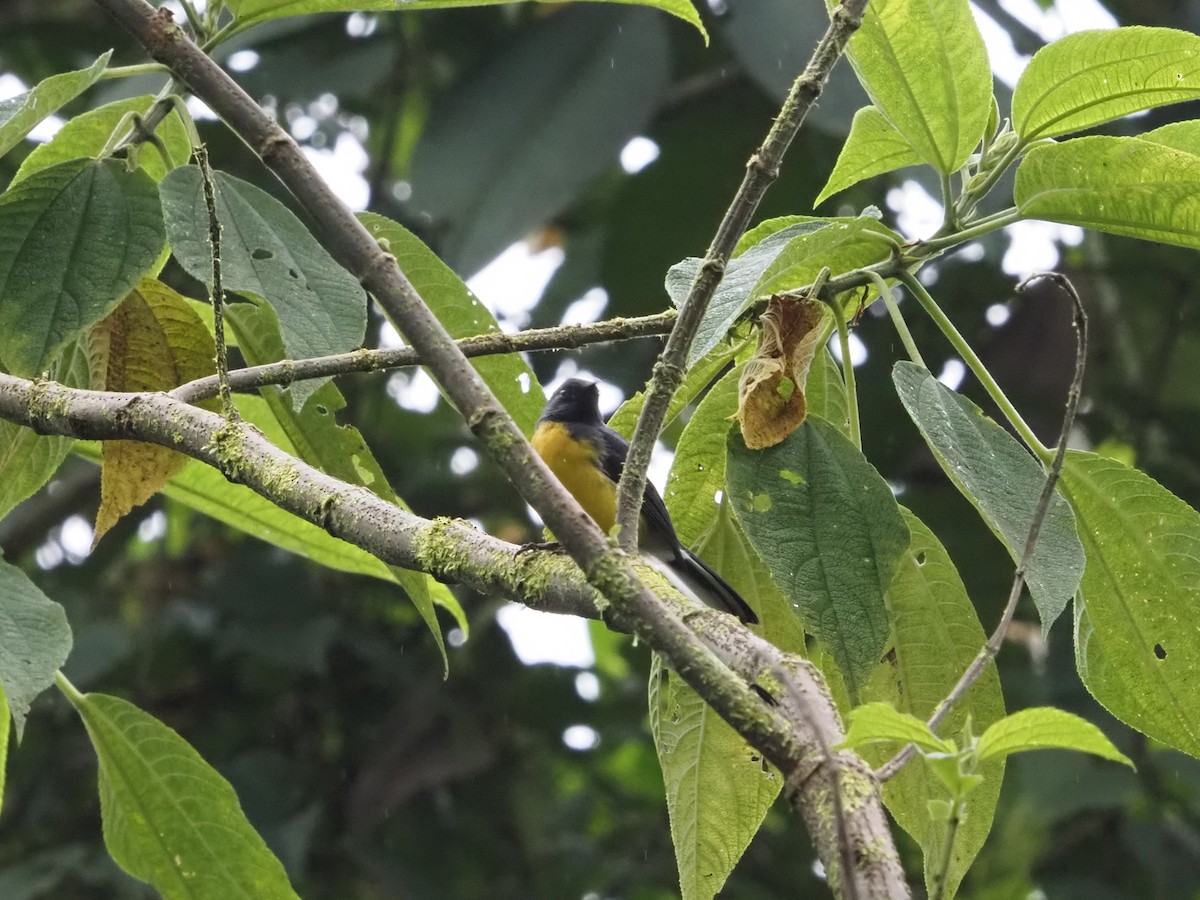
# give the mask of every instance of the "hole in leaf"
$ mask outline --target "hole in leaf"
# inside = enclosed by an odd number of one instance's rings
[[[328,415],[328,408],[323,405],[318,404],[316,408],[318,413],[323,416]]]
[[[255,248],[251,254],[252,258],[258,260],[266,260],[271,259],[275,256],[271,251],[261,248]]]
[[[915,560],[918,565],[924,565],[926,561],[926,555],[925,551],[919,551],[915,556]]]
[[[1157,659],[1162,660],[1166,658],[1167,654],[1165,648],[1160,644],[1156,643],[1154,647],[1154,653]]]
[[[299,279],[300,276],[298,271],[293,268],[288,270],[289,276],[295,279]]]

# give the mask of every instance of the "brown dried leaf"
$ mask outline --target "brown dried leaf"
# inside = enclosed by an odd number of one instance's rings
[[[165,391],[214,371],[213,340],[204,324],[180,295],[154,279],[145,279],[89,334],[88,349],[93,387],[98,390],[121,391]],[[96,521],[94,544],[128,512],[146,502],[182,468],[188,458],[178,453],[156,445],[130,441],[113,441],[104,443],[101,483],[101,502]]]
[[[740,424],[743,438],[750,449],[763,449],[780,443],[803,422],[807,414],[807,404],[804,389],[810,367],[817,350],[825,308],[820,302],[812,300],[796,300],[775,294],[760,319],[762,330],[756,354],[745,366],[739,384],[739,405],[734,417]]]

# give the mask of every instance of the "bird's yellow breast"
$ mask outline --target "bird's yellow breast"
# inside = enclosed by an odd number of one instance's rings
[[[616,486],[599,467],[598,452],[589,442],[575,439],[563,423],[549,422],[540,424],[532,439],[532,446],[559,480],[605,533],[609,532],[615,523],[616,513]]]

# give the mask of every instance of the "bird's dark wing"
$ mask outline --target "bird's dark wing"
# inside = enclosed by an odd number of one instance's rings
[[[682,558],[683,551],[662,497],[653,484],[647,481],[641,511],[644,523],[640,543],[661,545],[677,558]],[[604,472],[614,483],[619,481],[630,446],[618,432],[606,426],[603,430],[603,444],[600,461]]]

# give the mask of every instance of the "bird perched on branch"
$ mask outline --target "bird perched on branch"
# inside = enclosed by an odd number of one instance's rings
[[[622,436],[604,423],[599,410],[599,392],[596,383],[570,378],[549,399],[532,438],[532,446],[564,486],[606,534],[615,525],[617,485],[630,447]],[[681,544],[660,493],[647,481],[642,505],[638,548],[653,561],[660,563],[654,567],[685,594],[698,601],[730,613],[749,625],[759,620],[745,600],[710,566]]]

